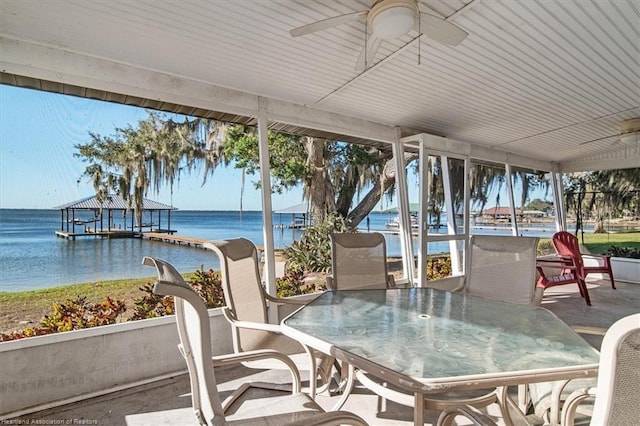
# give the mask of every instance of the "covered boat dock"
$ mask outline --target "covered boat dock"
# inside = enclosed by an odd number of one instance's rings
[[[112,195],[101,201],[96,195],[53,208],[61,211],[61,228],[55,231],[56,236],[69,239],[87,236],[107,238],[141,238],[145,231],[163,234],[174,234],[176,230],[171,229],[171,211],[178,208],[148,199],[143,200],[142,220],[138,223],[135,222],[135,207],[131,206],[119,195]]]

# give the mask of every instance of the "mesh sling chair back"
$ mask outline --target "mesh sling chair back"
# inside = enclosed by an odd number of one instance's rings
[[[298,342],[282,334],[279,324],[269,324],[267,302],[275,304],[293,304],[301,306],[305,303],[294,300],[277,298],[268,294],[263,287],[259,271],[259,264],[256,245],[244,237],[226,240],[210,241],[205,243],[204,247],[214,251],[219,257],[226,306],[222,312],[232,327],[234,351],[239,352],[258,349],[273,349],[290,356],[300,370],[316,371],[320,377],[322,389],[327,387],[331,379],[330,375],[333,359],[320,354],[316,355],[310,348],[305,347]],[[280,363],[271,364],[261,360],[260,362],[246,363],[247,368],[282,368]],[[316,380],[309,380],[310,394],[315,398]],[[315,362],[317,356],[319,363]]]
[[[179,348],[187,364],[190,381],[193,407],[201,425],[284,425],[288,424],[323,425],[337,425],[341,424],[367,425],[360,417],[348,412],[336,412],[326,413],[308,396],[300,392],[300,380],[299,373],[291,359],[276,351],[266,349],[236,353],[228,355],[212,356],[212,338],[208,314],[205,303],[186,283],[172,265],[160,259],[145,257],[142,264],[156,267],[158,278],[153,290],[155,294],[174,297],[175,302],[176,320],[180,341]],[[217,387],[214,367],[231,365],[259,359],[275,359],[290,370],[292,379],[291,391],[273,396],[274,385],[260,382],[245,383],[222,402]]]
[[[467,278],[463,290],[465,294],[520,304],[538,304],[536,297],[536,265],[538,237],[522,237],[504,236],[472,235],[470,241],[471,250]]]
[[[386,242],[384,236],[380,233],[331,233],[330,236],[332,267],[332,273],[327,278],[327,287],[332,290],[365,289],[375,289],[395,287],[394,277],[388,273],[386,253]]]
[[[471,235],[470,240],[470,252],[467,258],[467,274],[463,287],[458,290],[468,295],[519,304],[532,305],[539,305],[541,298],[541,294],[536,292],[536,265],[538,237],[495,236],[491,235]],[[510,418],[508,405],[511,401],[507,397],[507,387],[501,387],[496,389],[486,389],[472,393],[477,395],[475,401],[470,400],[465,403],[476,408],[480,408],[494,402],[499,402],[504,417]],[[522,411],[528,403],[527,387],[519,386],[519,404]],[[464,392],[459,399],[464,400]]]
[[[599,368],[596,386],[575,391],[566,399],[562,413],[562,425],[573,425],[578,405],[590,396],[595,397],[590,425],[595,426],[599,425],[622,426],[638,423],[638,408],[640,404],[640,313],[621,318],[609,328],[605,334],[601,347]]]
[[[638,423],[638,407],[640,403],[640,313],[622,318],[612,325],[605,333],[601,348],[597,379],[574,379],[581,387],[569,394],[564,403],[556,402],[562,406],[561,426],[573,426],[578,419],[581,424],[588,424],[592,426],[626,426]],[[491,425],[496,424],[483,413],[466,406],[456,406],[443,411],[438,420],[438,425],[452,425],[455,417],[463,416],[476,425]],[[586,417],[577,415],[578,407],[590,399],[593,403],[590,418]],[[544,424],[558,424],[558,419],[552,418]],[[553,397],[560,398],[558,393]]]

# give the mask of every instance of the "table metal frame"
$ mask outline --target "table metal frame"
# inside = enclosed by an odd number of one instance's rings
[[[414,394],[414,424],[424,424],[424,398],[429,395],[455,390],[466,390],[492,387],[501,388],[499,396],[506,423],[511,423],[506,403],[516,406],[506,395],[506,386],[597,376],[599,353],[553,313],[541,307],[513,304],[429,288],[327,291],[282,321],[283,333],[314,349],[330,355],[349,364],[351,374],[354,367]],[[340,404],[348,397],[350,389],[346,389]]]

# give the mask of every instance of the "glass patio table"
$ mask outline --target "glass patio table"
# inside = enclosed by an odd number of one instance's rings
[[[414,423],[424,424],[424,396],[454,390],[465,390],[596,376],[600,354],[560,319],[544,308],[508,303],[429,288],[405,289],[328,291],[281,321],[283,333],[314,349],[333,356],[384,381],[414,394]],[[508,413],[504,421],[511,422]]]

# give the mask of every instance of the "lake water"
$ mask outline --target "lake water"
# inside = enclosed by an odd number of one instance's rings
[[[202,249],[139,239],[109,239],[82,237],[72,240],[56,237],[54,232],[61,228],[61,214],[56,210],[0,209],[0,291],[16,291],[122,278],[151,277],[154,273],[152,269],[141,265],[142,256],[153,256],[172,262],[180,272],[191,272],[201,267],[218,269],[219,263],[213,252]],[[262,219],[261,212],[213,211],[178,211],[171,214],[171,228],[177,230],[179,235],[208,239],[222,239],[242,236],[251,240],[258,246],[263,246]],[[302,231],[286,228],[275,228],[274,235],[276,248],[283,248],[302,236]],[[388,214],[372,213],[369,217],[370,230],[384,230],[386,222],[392,219]],[[389,256],[400,256],[399,236],[386,234]],[[291,223],[291,216],[274,214],[274,225]],[[448,243],[432,243],[429,252],[447,250]],[[527,235],[550,236],[550,230],[523,231]],[[502,233],[509,232],[488,228],[475,230],[478,233]]]

